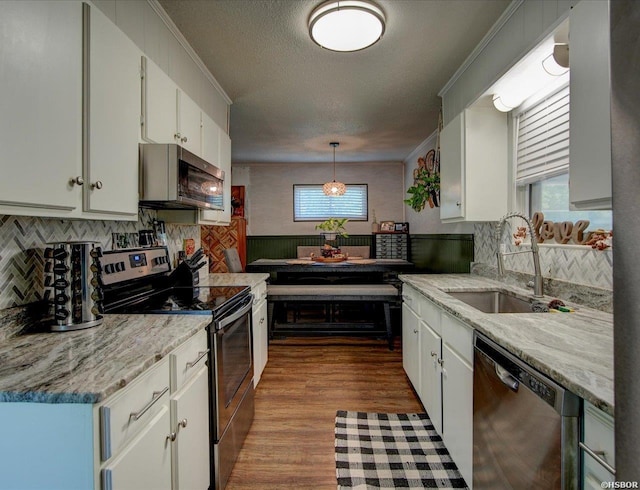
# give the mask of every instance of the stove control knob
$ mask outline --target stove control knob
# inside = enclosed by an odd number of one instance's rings
[[[106,274],[110,274],[114,272],[114,264],[106,264],[104,268],[104,271]]]
[[[55,310],[55,319],[61,321],[62,321],[66,320],[69,316],[69,311],[64,308],[60,308]]]
[[[46,258],[52,258],[58,260],[64,260],[68,255],[67,251],[65,249],[59,248],[55,248],[47,247],[44,252],[45,259]]]
[[[125,264],[124,262],[120,262],[115,264],[115,270],[118,272],[124,272],[125,270]]]

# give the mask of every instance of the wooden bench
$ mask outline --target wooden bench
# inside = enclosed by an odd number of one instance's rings
[[[334,306],[347,303],[361,303],[364,308],[381,305],[384,312],[384,323],[389,349],[393,350],[393,334],[391,322],[390,306],[399,300],[399,290],[391,284],[326,284],[319,285],[293,284],[291,285],[268,285],[267,290],[268,312],[268,322],[270,338],[277,332],[292,334],[323,334],[328,335],[366,333],[360,324],[335,322],[333,316]],[[327,308],[327,316],[324,321],[308,324],[278,324],[277,308],[286,308],[291,305],[314,303],[325,304]]]

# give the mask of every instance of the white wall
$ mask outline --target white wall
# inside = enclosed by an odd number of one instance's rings
[[[232,185],[245,185],[245,211],[248,222],[247,235],[281,235],[314,234],[320,233],[315,229],[316,222],[293,222],[293,184],[322,184],[333,177],[333,163],[323,164],[245,164],[232,166]],[[338,164],[336,170],[336,179],[347,184],[368,184],[369,221],[352,221],[347,224],[347,232],[351,234],[371,234],[372,211],[375,210],[377,220],[404,221],[403,214],[404,205],[402,201],[404,193],[403,168],[402,162],[394,163],[346,163]]]
[[[467,223],[443,224],[440,220],[440,207],[431,208],[427,205],[422,211],[418,212],[414,211],[410,206],[404,204],[406,220],[409,222],[409,229],[411,234],[444,234],[473,233],[473,224]],[[413,185],[413,172],[417,165],[418,158],[426,155],[428,151],[436,147],[437,132],[434,132],[415,149],[407,158],[403,163],[405,168],[404,177],[404,195],[403,200],[410,196],[405,192],[409,187]]]

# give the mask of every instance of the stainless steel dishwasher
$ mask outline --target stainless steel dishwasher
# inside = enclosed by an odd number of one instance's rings
[[[579,398],[554,382],[486,337],[476,332],[474,339],[474,399],[473,422],[473,490],[496,489],[545,489],[573,490],[578,488],[579,474]]]

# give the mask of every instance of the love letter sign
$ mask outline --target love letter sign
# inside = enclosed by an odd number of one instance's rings
[[[532,222],[534,230],[538,238],[538,242],[542,243],[546,240],[550,240],[555,239],[557,243],[565,244],[572,240],[576,244],[586,245],[589,239],[589,233],[584,233],[590,224],[590,220],[580,220],[573,223],[569,221],[554,223],[553,221],[545,220],[542,212],[533,213]]]

